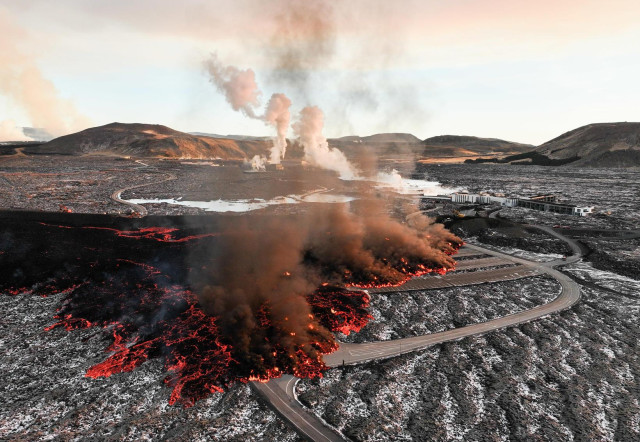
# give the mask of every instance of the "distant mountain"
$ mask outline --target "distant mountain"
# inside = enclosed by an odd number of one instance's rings
[[[106,125],[87,129],[80,132],[60,137],[36,147],[28,147],[24,149],[24,153],[41,154],[56,154],[71,155],[94,154],[113,154],[140,157],[217,158],[228,159],[241,159],[258,154],[266,154],[272,142],[256,140],[239,140],[215,138],[206,136],[196,136],[186,133],[177,131],[163,125],[112,123]]]
[[[574,159],[569,163],[573,166],[606,167],[619,167],[640,166],[640,123],[618,122],[620,123],[600,123],[583,126],[561,135],[541,145],[535,149],[536,153],[553,160],[563,160]]]
[[[423,162],[488,162],[517,164],[570,165],[592,167],[619,167],[640,166],[640,123],[625,123],[592,124],[572,130],[537,147],[498,139],[467,136],[444,135],[428,138],[422,141],[408,133],[385,133],[362,137],[352,136],[328,140],[329,144],[344,151],[347,156],[355,158],[365,154],[372,154],[381,159],[393,160],[403,158],[411,158]],[[28,145],[22,149],[24,153],[73,155],[94,154],[107,154],[140,157],[207,158],[238,159],[250,158],[256,154],[267,155],[272,143],[269,138],[228,135],[223,137],[213,134],[191,134],[178,131],[162,125],[111,123],[54,139],[41,145]],[[296,142],[288,144],[287,159],[298,159],[304,156],[301,146]],[[25,133],[34,138],[41,138],[47,135],[39,129],[25,128]]]
[[[363,142],[387,143],[391,142],[396,143],[420,143],[420,139],[413,135],[408,133],[381,133],[368,136],[362,137]]]
[[[344,142],[365,143],[419,143],[422,141],[417,137],[408,133],[381,133],[363,137],[357,136],[348,136],[332,139],[329,141],[340,143]]]
[[[229,139],[241,141],[254,141],[258,140],[260,141],[271,140],[271,137],[265,136],[255,136],[235,135],[231,134],[227,135],[214,134],[202,132],[189,132],[190,135],[220,139]]]
[[[420,162],[461,162],[466,159],[485,158],[501,158],[505,156],[532,150],[535,146],[497,139],[466,136],[444,135],[421,140],[413,135],[405,133],[384,133],[364,137],[350,136],[329,140],[331,145],[338,147],[344,150],[347,155],[355,156],[360,152],[367,150],[373,153],[379,158],[397,158],[409,156]]]
[[[373,155],[379,159],[402,158],[415,158],[420,155],[422,149],[421,140],[413,135],[406,133],[381,133],[368,136],[347,136],[328,140],[330,146],[339,148],[349,157],[354,158],[358,158],[364,155]]]
[[[423,143],[425,147],[423,154],[425,157],[434,156],[447,156],[470,157],[485,156],[494,157],[510,155],[529,151],[533,149],[533,145],[519,143],[492,138],[483,138],[471,136],[443,135],[425,139]]]
[[[501,159],[490,159],[470,160],[465,162],[476,163],[488,162],[533,165],[559,166],[564,165],[588,167],[640,167],[640,123],[601,123],[591,124],[577,128],[547,142],[530,151],[505,157]]]

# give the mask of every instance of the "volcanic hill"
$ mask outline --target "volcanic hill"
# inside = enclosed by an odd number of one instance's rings
[[[470,163],[481,163],[486,162],[554,166],[566,165],[586,167],[640,167],[640,123],[622,122],[624,123],[599,123],[583,126],[563,134],[547,142],[528,152],[508,156],[501,159],[496,158],[470,160],[464,161]]]
[[[367,149],[374,152],[378,158],[390,157],[409,154],[414,156],[416,160],[426,162],[434,161],[459,162],[469,158],[499,158],[532,150],[535,146],[490,138],[483,138],[468,136],[443,135],[421,140],[412,134],[404,133],[382,133],[364,137],[350,136],[330,140],[331,144],[343,149],[347,155],[354,155],[363,150]]]
[[[272,144],[270,137],[221,136],[213,134],[181,132],[162,125],[134,123],[112,123],[57,138],[43,144],[24,147],[23,152],[27,154],[94,155],[115,155],[135,157],[184,158],[203,159],[218,158],[228,160],[240,160],[259,155],[267,155]],[[349,157],[359,157],[364,152],[375,155],[379,159],[393,159],[410,157],[420,161],[439,161],[458,162],[470,158],[500,158],[530,150],[533,146],[494,139],[445,135],[422,140],[409,133],[381,133],[363,137],[350,136],[328,140],[330,145],[339,148]],[[286,157],[290,159],[300,159],[304,157],[303,147],[295,141],[289,141]]]
[[[80,132],[60,137],[36,147],[25,148],[25,153],[38,154],[60,154],[65,155],[106,154],[123,155],[137,157],[203,158],[241,159],[258,154],[266,154],[272,142],[268,140],[240,140],[193,135],[174,130],[164,125],[112,123],[106,125],[87,129]]]
[[[577,166],[600,167],[627,167],[640,166],[640,123],[630,122],[622,122],[618,123],[600,123],[583,126],[563,134],[539,146],[533,151],[553,160],[559,160],[576,159],[569,164]]]
[[[535,146],[492,138],[483,138],[470,136],[442,135],[425,139],[423,142],[424,146],[423,156],[427,157],[434,156],[456,156],[460,157],[479,156],[503,156],[516,154],[532,150]]]
[[[413,135],[406,133],[380,133],[368,136],[346,136],[338,138],[328,139],[330,146],[336,147],[343,151],[348,157],[355,158],[359,157],[364,153],[368,153],[373,155],[379,159],[388,158],[392,158],[408,156],[413,157],[420,154],[421,148],[421,140]]]

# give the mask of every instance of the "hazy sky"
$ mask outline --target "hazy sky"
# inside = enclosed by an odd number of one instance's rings
[[[576,127],[593,122],[640,120],[640,3],[636,0],[564,0],[409,1],[405,0],[283,1],[172,1],[0,0],[0,121],[13,120],[20,126],[47,126],[58,133],[116,121],[158,123],[180,130],[232,134],[271,135],[271,129],[232,110],[204,74],[203,61],[214,51],[222,62],[255,70],[264,105],[273,92],[283,92],[292,98],[294,113],[309,104],[321,106],[326,116],[326,136],[408,131],[421,138],[443,134],[476,135],[539,144]]]

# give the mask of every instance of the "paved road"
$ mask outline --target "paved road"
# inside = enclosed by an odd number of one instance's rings
[[[505,261],[513,263],[523,270],[553,276],[561,285],[561,294],[550,303],[490,321],[475,324],[438,333],[389,341],[374,342],[361,344],[342,343],[337,351],[324,357],[325,363],[331,367],[347,364],[357,364],[373,360],[389,358],[425,348],[437,344],[460,339],[531,321],[568,308],[580,300],[580,287],[570,278],[554,269],[555,266],[578,261],[581,257],[581,251],[578,243],[557,233],[551,229],[549,233],[569,243],[575,254],[566,260],[559,260],[543,263],[534,262],[510,256],[494,250],[474,245],[465,245],[467,256],[487,254]],[[273,379],[266,383],[253,383],[252,387],[257,391],[289,422],[298,430],[299,434],[310,440],[319,441],[331,441],[342,440],[341,435],[328,426],[314,414],[307,412],[295,398],[295,385],[297,378],[287,375],[279,379]],[[481,275],[488,272],[471,272],[463,275]]]
[[[511,263],[499,257],[491,256],[493,257],[479,257],[475,259],[466,259],[458,261],[456,265],[455,271],[474,269],[484,268],[503,265]],[[454,272],[449,274],[455,274]]]
[[[114,201],[126,205],[132,208],[134,212],[138,213],[138,216],[143,217],[147,215],[148,213],[147,209],[144,206],[127,201],[120,198],[121,194],[125,191],[138,187],[146,186],[148,184],[142,184],[144,185],[126,187],[124,188],[118,189],[113,192],[110,197]]]
[[[531,227],[540,230],[565,242],[569,245],[572,251],[572,255],[564,259],[556,259],[545,264],[552,267],[557,266],[564,265],[576,262],[580,260],[582,256],[582,250],[578,242],[571,238],[565,236],[558,232],[552,228],[547,226],[531,225],[526,225],[527,227]]]
[[[472,245],[466,246],[520,264],[533,268],[541,274],[547,274],[555,278],[561,284],[562,290],[560,295],[550,303],[493,320],[433,334],[395,340],[360,344],[342,343],[337,351],[324,357],[325,363],[333,367],[345,364],[353,364],[400,355],[431,346],[435,344],[461,339],[465,337],[476,335],[531,321],[570,307],[576,303],[580,297],[579,286],[567,276],[552,268],[553,263],[536,263],[517,258],[478,246]]]
[[[477,257],[484,255],[474,250],[470,249],[468,249],[463,246],[456,254],[455,257],[458,261],[460,258]]]
[[[372,294],[379,293],[387,293],[401,291],[431,290],[441,288],[455,287],[482,284],[489,282],[498,282],[512,280],[532,276],[539,274],[536,268],[520,265],[514,265],[514,266],[483,271],[458,272],[448,273],[442,276],[438,275],[430,275],[423,277],[414,278],[408,281],[400,287],[384,287],[368,289],[367,291]],[[505,260],[500,261],[504,263],[509,262]]]
[[[582,257],[583,253],[582,249],[577,241],[569,237],[563,235],[551,227],[539,225],[527,224],[523,224],[523,226],[538,229],[567,243],[570,247],[573,254],[565,259],[558,259],[546,263],[547,266],[553,267],[573,263],[579,261]],[[489,218],[498,218],[501,208],[490,213]]]
[[[156,185],[167,181],[176,180],[177,176],[173,174],[169,173],[165,173],[166,178],[159,181],[153,180],[149,180],[152,182],[134,185],[115,190],[110,197],[113,201],[126,205],[130,207],[141,217],[147,216],[148,212],[144,206],[122,199],[121,196],[122,193],[128,190],[144,187],[151,185]],[[140,168],[150,167],[145,163],[138,160],[134,162],[142,165]]]
[[[300,379],[290,375],[285,375],[280,378],[271,380],[265,383],[257,382],[252,382],[251,387],[260,395],[285,418],[288,422],[294,426],[299,435],[309,440],[323,442],[342,442],[344,439],[339,433],[328,426],[314,414],[306,410],[296,399],[294,390],[296,382]]]
[[[532,309],[489,321],[433,334],[402,339],[361,344],[342,343],[337,351],[324,357],[325,363],[331,367],[347,364],[354,364],[391,357],[426,348],[433,345],[484,333],[534,320],[570,307],[580,299],[579,286],[567,276],[554,269],[554,266],[575,262],[581,259],[581,250],[577,242],[562,235],[548,227],[530,226],[538,228],[569,243],[574,254],[566,260],[559,260],[543,263],[534,262],[510,256],[495,250],[474,245],[466,245],[460,256],[490,255],[493,262],[510,262],[516,266],[484,272],[472,272],[458,274],[458,278],[463,276],[467,278],[466,284],[490,282],[496,278],[496,272],[502,273],[504,277],[512,276],[521,277],[536,274],[547,274],[558,280],[562,288],[561,294],[552,302]],[[252,383],[252,387],[260,394],[289,422],[295,427],[301,436],[313,441],[338,441],[343,439],[340,434],[328,426],[314,414],[306,411],[296,399],[294,390],[297,379],[289,374],[277,379],[273,379],[266,383]],[[401,287],[403,291],[414,285],[434,285],[433,281],[440,280],[436,285],[448,281],[445,286],[458,285],[465,285],[463,279],[451,284],[453,273],[448,277],[434,277],[422,278],[419,284],[414,283],[421,278],[413,279]],[[490,216],[496,217],[497,211]]]

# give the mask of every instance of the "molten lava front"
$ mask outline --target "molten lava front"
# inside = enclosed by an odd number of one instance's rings
[[[134,230],[122,230],[106,227],[84,226],[76,228],[91,230],[101,230],[111,232],[119,237],[125,238],[142,239],[152,239],[160,242],[171,243],[177,243],[190,241],[196,239],[217,236],[217,233],[209,233],[197,235],[180,236],[181,231],[177,228],[163,227],[145,227]],[[63,225],[53,225],[45,223],[40,223],[43,225],[53,226],[58,228],[73,229],[74,227]]]
[[[281,325],[271,321],[269,305],[262,305],[258,312],[260,329],[273,357],[261,360],[256,366],[240,364],[234,356],[234,348],[219,331],[216,318],[206,315],[199,306],[197,297],[183,286],[160,283],[165,275],[154,267],[129,261],[115,274],[96,284],[85,284],[68,293],[62,306],[55,317],[58,321],[46,330],[62,327],[68,330],[92,327],[104,327],[112,337],[112,342],[106,349],[110,356],[87,370],[86,376],[93,378],[131,371],[152,358],[162,358],[167,375],[164,382],[173,389],[169,400],[170,404],[178,403],[189,406],[211,393],[221,391],[235,382],[262,381],[288,373],[301,377],[318,377],[327,369],[320,356],[337,350],[337,343],[318,335],[317,339],[299,347],[294,354],[290,354],[273,337],[282,334]],[[307,296],[310,304],[321,325],[331,330],[346,333],[359,330],[370,318],[366,311],[369,299],[367,293],[325,287]]]
[[[32,229],[22,242],[9,244],[0,255],[0,293],[15,294],[28,292],[39,295],[61,294],[63,300],[52,325],[46,330],[98,327],[104,328],[110,341],[105,350],[105,357],[86,371],[88,378],[105,377],[134,370],[148,360],[157,358],[162,361],[166,374],[164,381],[172,390],[168,403],[189,406],[212,393],[221,391],[236,382],[263,381],[289,373],[299,377],[320,377],[327,368],[321,357],[336,350],[339,346],[331,332],[350,333],[359,331],[371,318],[368,312],[369,295],[363,291],[346,288],[346,285],[366,287],[400,282],[415,275],[447,271],[441,268],[433,269],[424,264],[401,259],[391,265],[393,280],[367,280],[365,274],[348,273],[340,285],[324,283],[303,298],[311,311],[301,319],[284,317],[270,300],[254,300],[249,312],[253,326],[250,343],[240,343],[227,331],[229,319],[206,314],[189,283],[187,257],[204,242],[216,243],[218,233],[189,234],[175,228],[153,227],[119,229],[110,227],[90,226],[79,227],[38,222],[27,225],[16,223],[15,230]],[[6,260],[12,254],[23,253],[26,265]],[[337,269],[328,269],[333,276]]]
[[[307,300],[310,305],[315,316],[329,329],[334,332],[338,332],[348,335],[352,332],[358,333],[368,322],[372,317],[368,312],[370,298],[367,292],[347,290],[343,288],[327,285],[323,285],[311,294],[307,296]]]

